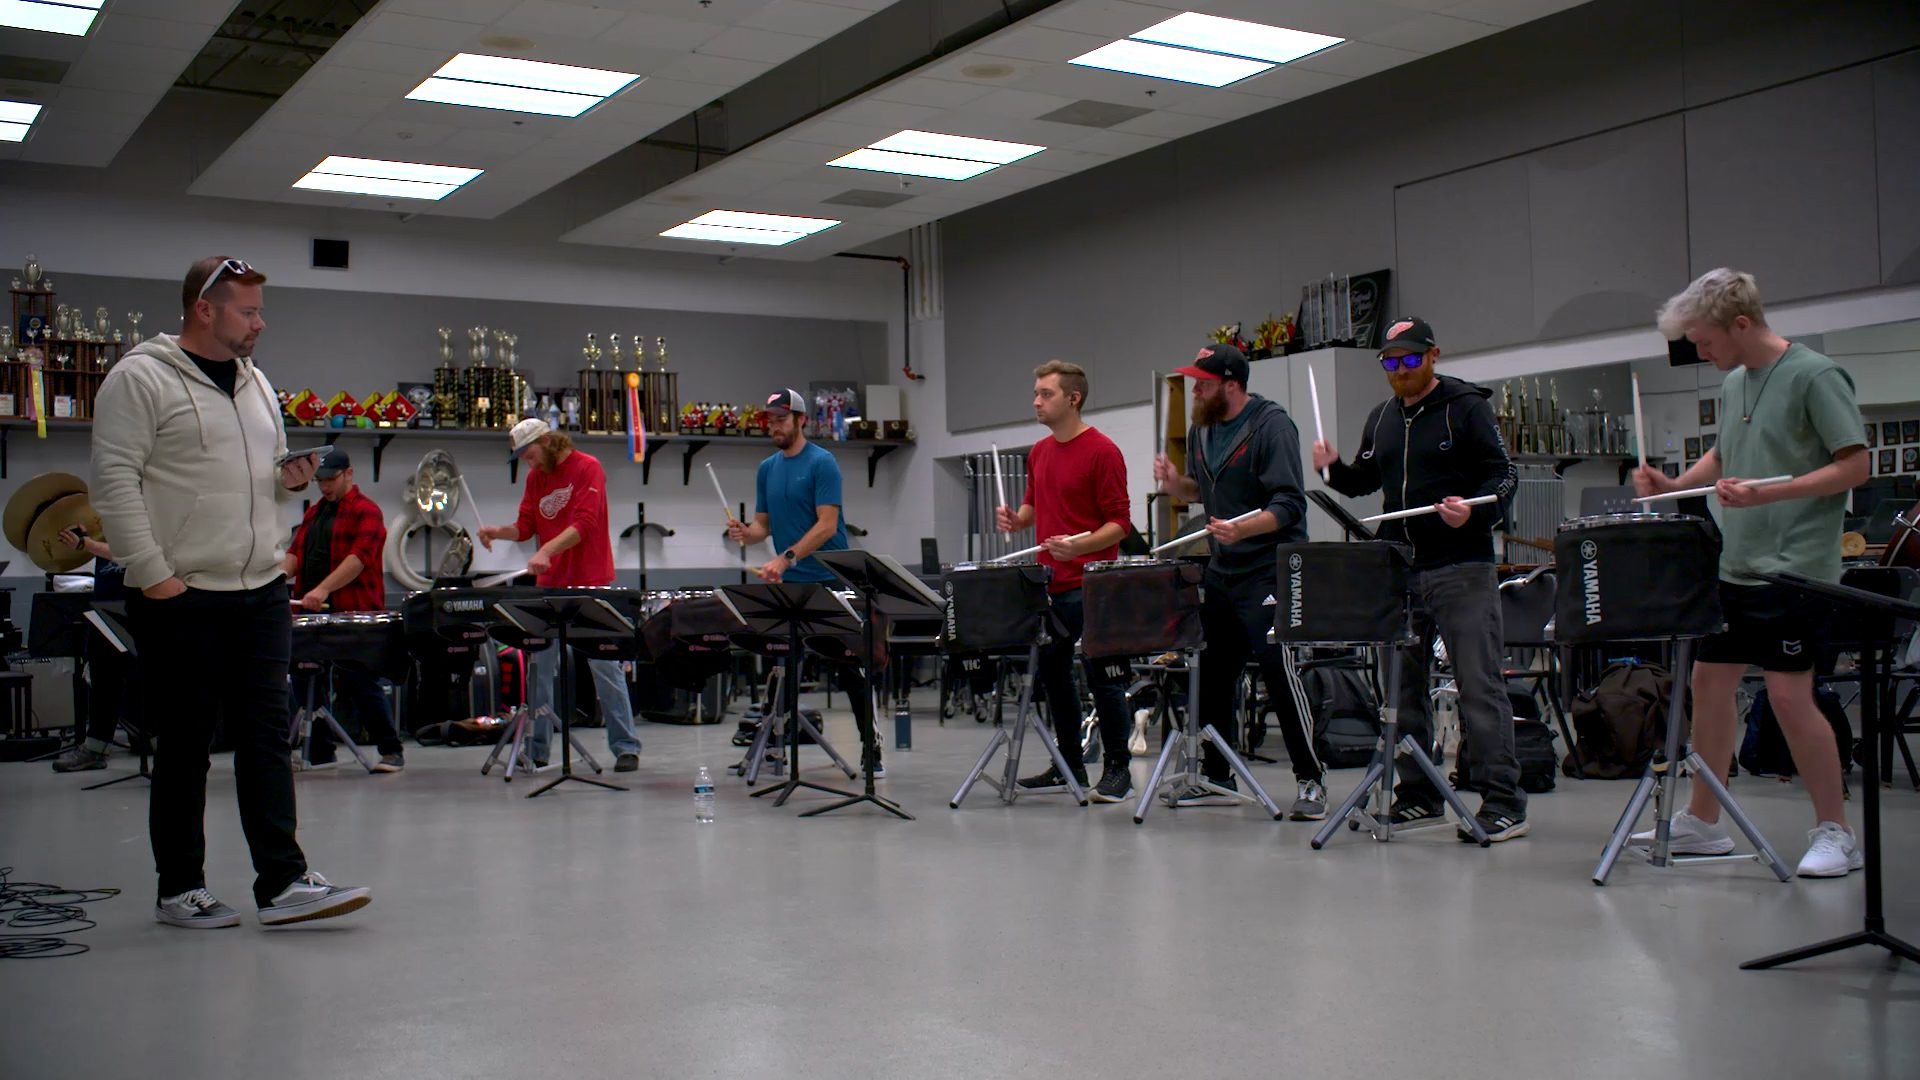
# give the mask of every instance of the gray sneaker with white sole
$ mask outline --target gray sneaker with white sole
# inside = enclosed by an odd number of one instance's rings
[[[202,887],[174,896],[157,899],[154,911],[156,921],[173,926],[196,929],[224,928],[238,926],[241,921],[240,914],[214,897],[209,891]]]
[[[346,914],[366,906],[370,901],[370,890],[365,887],[344,887],[331,884],[318,873],[309,871],[296,880],[259,910],[260,921],[266,925],[279,925],[328,918]]]

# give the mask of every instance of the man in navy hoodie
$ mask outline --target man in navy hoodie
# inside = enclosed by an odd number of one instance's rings
[[[1381,491],[1386,512],[1432,505],[1437,512],[1385,524],[1380,538],[1408,544],[1415,550],[1411,586],[1417,643],[1402,652],[1401,729],[1424,744],[1430,739],[1428,665],[1435,633],[1446,643],[1458,690],[1461,721],[1473,749],[1471,782],[1486,794],[1476,817],[1491,841],[1509,840],[1527,833],[1526,798],[1520,788],[1511,710],[1499,664],[1502,636],[1492,533],[1503,514],[1500,502],[1467,507],[1467,498],[1492,495],[1503,501],[1515,490],[1516,476],[1494,418],[1487,389],[1434,371],[1440,352],[1429,324],[1418,318],[1403,318],[1390,325],[1380,359],[1394,395],[1369,413],[1357,458],[1348,466],[1325,441],[1314,443],[1313,462],[1336,491],[1355,497]],[[1399,780],[1391,816],[1397,826],[1440,817],[1443,799],[1423,774],[1408,765],[1396,770]],[[1472,839],[1463,825],[1461,839]]]
[[[1318,820],[1327,815],[1321,764],[1313,753],[1308,709],[1290,649],[1267,644],[1266,632],[1272,627],[1277,568],[1274,550],[1279,543],[1306,540],[1304,496],[1298,430],[1281,405],[1245,391],[1250,369],[1243,353],[1229,344],[1202,347],[1193,363],[1176,371],[1193,381],[1194,421],[1187,438],[1188,468],[1183,474],[1162,454],[1154,463],[1160,490],[1206,507],[1211,555],[1204,580],[1202,622],[1206,643],[1196,714],[1211,722],[1230,744],[1238,735],[1235,689],[1250,658],[1259,665],[1299,786],[1289,815],[1294,820]],[[1204,772],[1209,783],[1231,790],[1238,790],[1224,757],[1209,743],[1204,750]],[[1183,806],[1231,800],[1197,785],[1179,799]]]

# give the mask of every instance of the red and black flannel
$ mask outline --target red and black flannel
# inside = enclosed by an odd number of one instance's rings
[[[383,516],[377,505],[355,486],[340,501],[336,509],[329,544],[332,566],[325,569],[328,574],[350,554],[359,557],[363,568],[358,576],[329,596],[329,608],[336,612],[385,610],[385,589],[383,559],[386,531]],[[322,504],[316,502],[308,508],[289,549],[296,559],[303,557],[309,526]]]

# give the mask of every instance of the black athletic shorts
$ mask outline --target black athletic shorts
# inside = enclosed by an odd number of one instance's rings
[[[1696,658],[1702,662],[1758,665],[1763,671],[1796,672],[1812,670],[1828,627],[1828,613],[1824,605],[1806,603],[1781,585],[1743,585],[1720,581],[1719,594],[1727,629],[1700,641]]]

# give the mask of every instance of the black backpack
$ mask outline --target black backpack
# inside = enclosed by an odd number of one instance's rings
[[[1523,791],[1535,794],[1553,791],[1557,783],[1558,754],[1555,743],[1556,735],[1550,727],[1539,719],[1516,716],[1514,722],[1515,751],[1520,770],[1519,785]],[[1450,780],[1456,791],[1480,790],[1470,782],[1472,756],[1464,727]]]
[[[1797,775],[1797,769],[1775,715],[1771,710],[1767,691],[1763,688],[1755,697],[1748,711],[1745,733],[1736,758],[1740,768],[1753,775],[1788,777]],[[1855,744],[1850,722],[1837,694],[1828,687],[1818,686],[1815,690],[1815,702],[1833,729],[1843,775],[1853,764]]]
[[[1313,750],[1325,768],[1363,767],[1371,761],[1378,739],[1379,705],[1364,669],[1333,665],[1303,667],[1300,676],[1312,716]]]
[[[1578,753],[1568,752],[1561,769],[1569,777],[1599,779],[1640,778],[1665,736],[1665,716],[1671,696],[1672,678],[1663,666],[1622,661],[1608,666],[1592,689],[1577,693],[1571,711]]]

